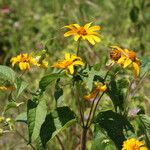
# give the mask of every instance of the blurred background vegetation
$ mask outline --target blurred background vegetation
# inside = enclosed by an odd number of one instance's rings
[[[48,62],[49,60],[50,65],[59,58],[63,57],[64,52],[76,51],[76,42],[74,42],[72,38],[67,39],[63,37],[64,30],[62,27],[69,24],[76,23],[83,25],[86,23],[91,22],[96,25],[100,25],[102,27],[101,32],[102,42],[93,47],[84,42],[82,46],[84,54],[86,57],[88,62],[92,65],[100,62],[100,65],[105,64],[109,57],[110,45],[116,45],[131,49],[138,52],[139,57],[146,58],[150,55],[150,1],[148,0],[29,0],[0,0],[0,64],[6,65],[10,65],[9,61],[11,57],[21,53],[25,53],[38,52],[43,49],[47,49],[49,56]],[[0,149],[5,150],[26,150],[30,149],[18,135],[11,134],[7,134],[0,138]],[[149,100],[150,95],[149,90],[149,75],[145,80],[145,82],[141,84],[141,89],[139,93],[145,94],[146,98]],[[25,78],[32,78],[31,81],[35,79],[33,86],[36,86],[37,82],[35,78],[40,78],[46,72],[44,71],[35,71],[36,75],[27,74]],[[0,92],[0,109],[2,110],[6,102],[7,96]],[[73,144],[76,145],[76,149],[78,148],[77,141],[72,138],[73,143],[71,146],[70,141],[64,138],[65,143],[68,143],[68,149],[71,149]],[[52,143],[50,145],[50,150],[59,149],[59,146]],[[17,112],[10,111],[8,116],[16,116]],[[24,126],[20,125],[18,126],[22,131],[26,130]],[[20,98],[22,102],[28,95],[24,94],[24,96]],[[77,131],[71,130],[73,134]],[[48,72],[51,70],[45,70]],[[25,109],[23,106],[21,109]],[[21,112],[23,110],[17,110]],[[150,110],[146,110],[150,112]]]

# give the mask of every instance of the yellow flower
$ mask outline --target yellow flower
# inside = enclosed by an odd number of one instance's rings
[[[77,41],[81,38],[84,40],[88,40],[93,46],[95,43],[95,42],[99,42],[102,40],[99,38],[99,34],[96,32],[94,31],[97,31],[101,29],[101,27],[99,26],[94,26],[90,27],[92,23],[88,23],[88,24],[83,25],[85,26],[81,26],[77,24],[73,24],[65,26],[64,27],[69,29],[71,30],[67,32],[63,35],[66,37],[70,36],[74,36],[74,40]]]
[[[144,143],[133,138],[129,139],[123,142],[123,146],[122,150],[149,150],[145,145],[144,147]]]
[[[89,94],[84,96],[85,101],[86,100],[89,100],[94,99],[99,92],[103,92],[107,90],[107,86],[106,85],[101,83],[102,82],[96,82],[95,85],[96,86],[95,89],[96,90],[94,90]]]
[[[0,86],[0,90],[6,91],[9,90],[15,90],[15,86]]]
[[[139,74],[139,71],[141,62],[140,61],[137,57],[135,52],[131,50],[125,49],[121,49],[120,47],[116,46],[110,46],[114,49],[110,52],[110,58],[119,64],[123,66],[123,68],[125,68],[132,64],[134,69],[134,74],[136,78]]]
[[[16,57],[11,58],[10,62],[12,63],[12,67],[13,66],[17,63],[19,63],[19,68],[22,70],[29,70],[30,69],[30,65],[38,65],[36,59],[35,59],[28,54],[19,54],[21,55],[17,55]]]
[[[74,73],[74,66],[84,66],[84,64],[81,58],[75,55],[72,55],[68,53],[65,54],[65,59],[64,60],[60,60],[53,65],[52,66],[52,67],[60,69],[66,69],[66,72],[72,74]]]

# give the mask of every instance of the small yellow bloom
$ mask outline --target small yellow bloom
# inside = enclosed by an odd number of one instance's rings
[[[66,69],[66,72],[72,74],[74,73],[74,66],[84,66],[84,64],[81,58],[75,55],[72,55],[68,53],[65,54],[65,59],[64,60],[60,60],[53,65],[52,66],[52,67],[60,69]]]
[[[0,90],[6,91],[9,90],[15,90],[15,86],[0,86]]]
[[[71,30],[67,32],[63,35],[66,37],[70,36],[74,36],[74,40],[77,41],[81,38],[84,40],[88,40],[92,45],[95,45],[95,42],[99,42],[102,40],[99,38],[99,34],[96,32],[94,31],[97,31],[101,29],[101,27],[99,26],[94,26],[90,27],[92,23],[88,23],[88,24],[83,25],[85,26],[81,26],[77,24],[73,24],[65,26],[64,27],[69,29]]]
[[[30,69],[30,65],[38,65],[36,59],[35,59],[28,54],[21,54],[15,57],[11,58],[10,62],[12,63],[12,67],[13,66],[17,63],[19,63],[19,68],[22,70],[29,70]]]
[[[133,138],[129,139],[123,142],[123,146],[122,150],[149,150],[145,145],[144,147],[144,143]]]
[[[120,47],[116,46],[110,46],[114,49],[110,52],[110,58],[114,61],[123,66],[123,68],[125,68],[132,64],[134,69],[134,74],[136,78],[139,74],[139,71],[141,62],[140,61],[137,57],[135,52],[131,50],[125,49],[121,49]]]
[[[83,98],[86,100],[90,100],[94,99],[99,92],[103,92],[107,90],[107,86],[106,85],[101,83],[102,82],[96,82],[95,85],[96,86],[95,89],[96,90],[94,90],[89,94],[84,96]]]

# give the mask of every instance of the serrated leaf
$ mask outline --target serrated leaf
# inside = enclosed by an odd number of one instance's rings
[[[47,113],[47,109],[46,102],[45,100],[40,100],[38,104],[37,102],[30,100],[28,100],[27,107],[27,120],[29,132],[29,144],[32,140],[32,142],[35,141],[38,137],[40,133],[40,130],[41,126],[45,119]]]
[[[123,142],[125,139],[125,132],[123,131],[128,131],[128,130],[132,132],[134,132],[134,129],[128,120],[123,116],[119,114],[112,111],[113,110],[107,110],[109,111],[101,112],[96,116],[96,117],[94,122],[99,124],[100,127],[104,129],[107,133],[107,134],[112,141],[113,139],[113,141],[116,145],[118,149],[121,149]]]
[[[13,84],[15,80],[15,72],[10,68],[6,66],[0,65],[0,83],[3,84],[3,82],[8,82],[8,84]]]
[[[47,75],[42,78],[39,83],[39,88],[43,91],[45,91],[48,85],[52,83],[52,82],[57,80],[59,78],[67,76],[64,74],[56,73],[52,73],[54,74]]]
[[[71,111],[69,107],[58,107],[55,111],[47,115],[44,123],[42,124],[40,134],[40,138],[42,145],[42,146],[45,150],[46,144],[49,140],[50,140],[61,131],[65,129],[71,125],[76,122],[76,120],[75,115],[73,111]]]
[[[18,122],[22,122],[27,123],[27,112],[24,112],[20,114],[16,117],[15,121]]]
[[[92,146],[91,150],[99,150],[101,148],[103,150],[117,150],[116,146],[115,145],[111,139],[107,136],[107,133],[105,133],[104,128],[103,130],[100,126],[96,125],[95,124],[94,131],[94,138],[92,142]]]

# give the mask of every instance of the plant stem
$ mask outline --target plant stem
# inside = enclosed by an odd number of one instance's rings
[[[79,38],[77,48],[77,56],[79,56],[79,50],[81,38]]]
[[[77,103],[78,107],[81,119],[82,126],[84,127],[84,114],[82,110],[79,97],[80,97],[79,93],[78,92],[78,85],[76,85],[76,89],[77,97],[76,95]]]
[[[64,146],[61,140],[57,134],[56,137],[60,145],[62,150],[65,150]]]
[[[88,128],[84,127],[82,128],[81,141],[81,150],[86,150],[86,144],[87,134]]]
[[[28,143],[28,140],[17,130],[15,130],[18,135],[26,142]],[[37,150],[36,149],[30,142],[29,144],[33,150]]]
[[[96,111],[98,105],[101,99],[105,92],[106,91],[104,91],[99,98],[97,102],[93,111],[92,120],[94,118]],[[89,128],[91,126],[92,122],[93,121],[91,121],[88,127]]]
[[[99,93],[100,92],[98,92],[95,97],[93,101],[92,100],[92,104],[89,115],[87,120],[86,127],[88,127],[88,124],[90,120],[93,110],[95,101]]]

